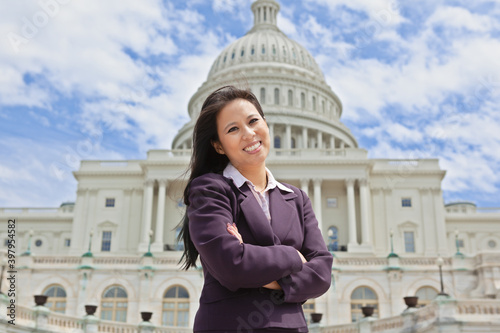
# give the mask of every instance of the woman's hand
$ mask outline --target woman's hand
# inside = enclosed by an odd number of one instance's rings
[[[302,254],[302,253],[297,250],[298,253],[302,261],[302,263],[307,263],[307,261],[303,255]]]
[[[239,240],[240,244],[244,243],[243,242],[242,236],[239,232],[235,223],[227,223],[227,229],[228,233],[234,236]],[[265,288],[275,290],[282,290],[282,288],[277,281],[273,281],[273,282],[267,284],[263,286]],[[306,263],[307,261],[303,255],[297,250],[298,255],[301,259],[302,263]]]
[[[244,243],[243,242],[241,234],[239,232],[235,223],[227,223],[227,230],[229,233],[230,234],[234,236],[239,240],[240,244]]]

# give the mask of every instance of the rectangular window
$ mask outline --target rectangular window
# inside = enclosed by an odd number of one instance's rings
[[[410,253],[415,253],[414,233],[415,232],[409,232],[405,231],[404,234],[405,248],[405,252]]]
[[[65,239],[64,243],[65,247],[70,247],[71,243],[71,239],[67,238],[68,239]]]
[[[111,240],[112,232],[110,231],[103,231],[102,236],[102,238],[101,251],[105,252],[103,251],[109,252],[111,248]]]
[[[412,207],[412,203],[411,198],[402,198],[402,207]]]
[[[4,240],[4,246],[7,247],[8,247],[9,241],[8,237],[7,239],[6,237]]]
[[[106,198],[105,205],[105,207],[115,207],[115,198]]]
[[[456,240],[458,241],[458,246],[459,248],[463,248],[464,246],[464,241],[465,240],[461,239]]]

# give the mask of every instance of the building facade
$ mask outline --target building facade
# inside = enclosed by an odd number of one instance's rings
[[[76,203],[66,203],[55,209],[0,208],[0,218],[19,221],[16,232],[19,246],[27,252],[17,260],[19,278],[17,304],[30,307],[34,294],[49,294],[48,308],[70,316],[83,316],[85,304],[98,305],[97,316],[102,319],[133,324],[140,322],[140,311],[153,311],[152,323],[156,325],[192,327],[203,282],[200,270],[181,271],[178,263],[183,245],[175,241],[183,212],[182,193],[185,182],[183,176],[189,161],[193,127],[204,100],[210,92],[225,84],[235,84],[253,91],[263,106],[273,143],[267,164],[279,181],[294,185],[308,193],[326,242],[335,257],[332,269],[332,286],[326,294],[305,304],[305,311],[323,313],[322,325],[346,324],[361,319],[361,306],[374,305],[376,318],[397,316],[406,308],[402,296],[418,295],[423,306],[428,303],[442,290],[437,259],[442,256],[443,288],[454,299],[469,300],[494,299],[500,296],[500,209],[480,209],[468,202],[444,204],[441,187],[446,172],[439,167],[438,159],[369,159],[349,129],[341,122],[342,106],[340,99],[327,84],[319,67],[306,49],[282,33],[276,23],[279,5],[275,0],[258,0],[253,3],[254,26],[246,35],[227,46],[215,60],[207,79],[189,101],[188,110],[191,120],[179,130],[170,150],[150,150],[145,160],[107,161],[83,161],[74,175],[78,182]],[[7,250],[8,235],[6,229],[0,231],[3,252]]]

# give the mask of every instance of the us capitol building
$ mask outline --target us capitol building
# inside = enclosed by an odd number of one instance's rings
[[[191,120],[178,131],[170,150],[149,150],[145,160],[105,161],[83,161],[74,175],[78,182],[76,202],[63,204],[56,209],[0,208],[0,220],[15,218],[17,222],[17,251],[27,251],[17,257],[16,326],[5,323],[11,319],[0,314],[0,331],[31,332],[36,328],[54,332],[98,331],[103,332],[135,332],[147,329],[141,323],[147,322],[158,332],[189,332],[194,320],[203,282],[202,271],[195,269],[181,271],[178,263],[183,245],[175,242],[184,208],[181,198],[186,179],[181,177],[189,162],[193,128],[203,102],[210,92],[223,85],[234,84],[250,88],[259,99],[265,112],[273,144],[267,163],[278,180],[302,188],[310,197],[326,243],[334,256],[331,287],[325,295],[304,303],[305,314],[323,313],[320,323],[310,329],[328,332],[402,332],[413,324],[416,332],[434,332],[437,323],[448,323],[451,332],[500,332],[500,209],[481,209],[471,202],[443,203],[441,184],[446,172],[439,167],[438,159],[369,159],[351,132],[341,121],[343,110],[341,100],[328,85],[320,68],[307,50],[281,32],[277,26],[278,3],[273,0],[258,0],[251,5],[255,25],[246,35],[227,46],[215,60],[206,80],[189,101],[188,112]],[[4,257],[7,251],[7,227],[0,230],[1,250]],[[419,307],[408,309],[403,296],[418,296]],[[46,304],[34,307],[33,295],[49,295]],[[373,316],[363,317],[363,306],[373,306]],[[86,315],[85,305],[98,306],[94,315]],[[154,313],[149,321],[141,319],[141,311]],[[9,285],[6,274],[2,274],[4,295]],[[10,303],[0,297],[4,307]]]

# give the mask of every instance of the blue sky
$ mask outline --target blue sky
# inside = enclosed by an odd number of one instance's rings
[[[81,159],[144,159],[148,149],[169,149],[177,130],[188,120],[187,105],[189,99],[206,78],[212,62],[225,46],[245,34],[252,26],[251,0],[115,1],[42,0],[18,2],[11,0],[0,2],[0,173],[0,207],[54,207],[76,198],[76,182],[70,172],[77,170]],[[500,207],[500,4],[496,1],[476,1],[282,0],[277,25],[290,37],[305,46],[317,60],[329,84],[343,102],[342,121],[352,130],[361,147],[368,149],[370,158],[439,158],[441,168],[448,170],[443,185],[445,202],[460,200],[472,201],[483,207]]]

